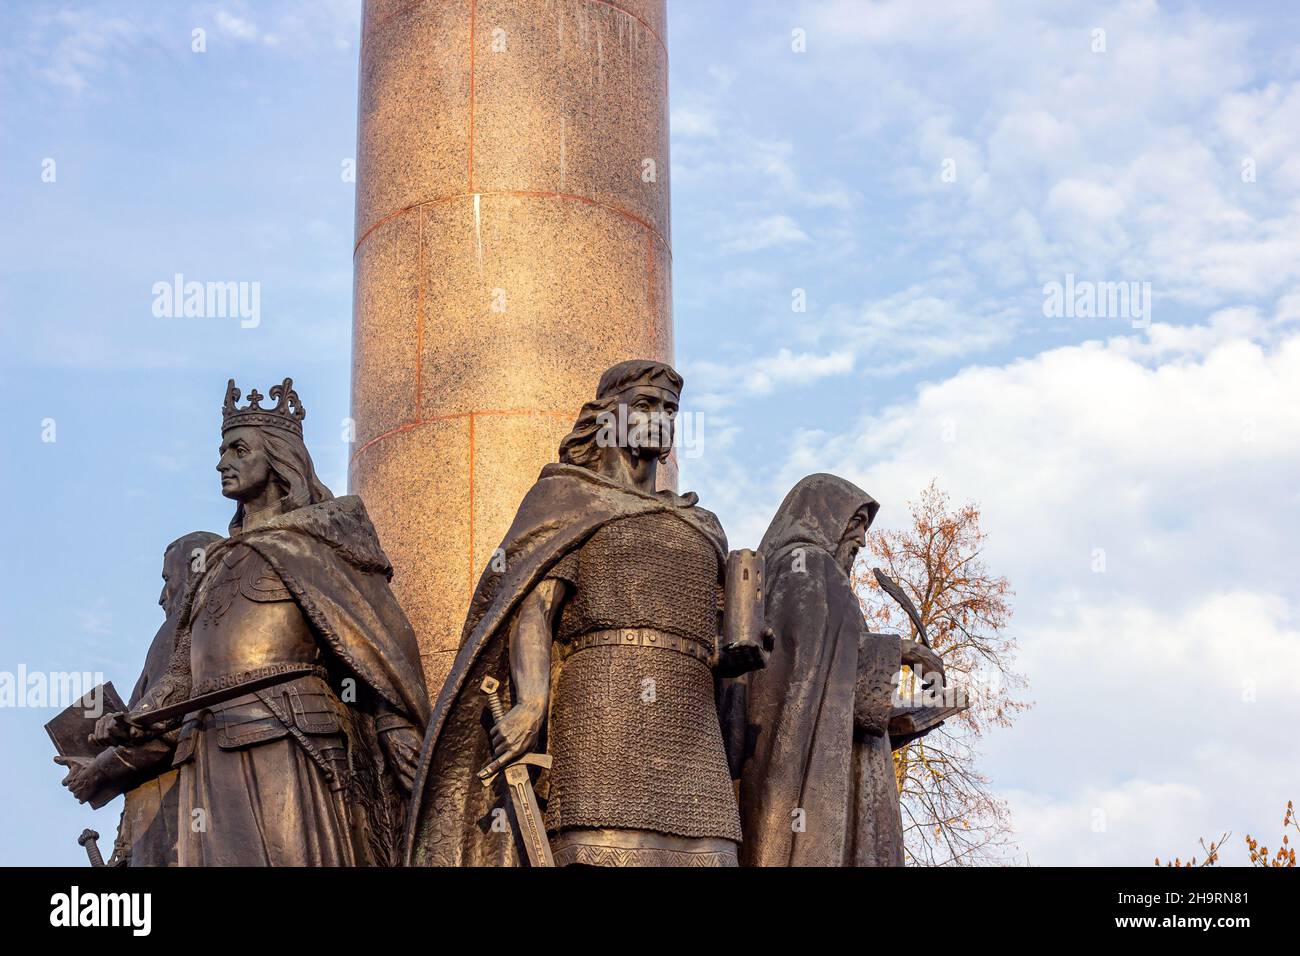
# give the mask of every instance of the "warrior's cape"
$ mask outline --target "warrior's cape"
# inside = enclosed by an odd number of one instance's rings
[[[436,703],[425,740],[408,832],[406,861],[411,865],[444,866],[518,865],[518,850],[512,834],[493,827],[503,803],[496,788],[484,788],[476,774],[493,756],[488,733],[491,721],[480,685],[487,675],[498,679],[504,692],[510,686],[508,636],[518,605],[558,562],[609,521],[654,512],[669,512],[692,526],[713,543],[723,561],[726,557],[726,538],[714,514],[697,507],[695,494],[679,496],[671,492],[644,493],[619,485],[583,467],[550,463],[528,492],[496,556],[480,577],[463,630],[460,650]],[[503,693],[503,700],[508,710],[511,696]]]
[[[331,683],[337,689],[341,680],[349,677],[359,682],[357,702],[370,692],[423,733],[428,721],[429,708],[416,636],[388,584],[393,572],[360,498],[344,496],[301,507],[208,546],[205,553],[206,568],[215,569],[228,550],[242,543],[262,556],[281,578],[326,650]],[[396,862],[403,828],[403,802],[391,772],[385,767],[372,719],[358,707],[351,707],[356,794],[369,819],[359,823],[367,829],[376,863]],[[190,696],[189,668],[191,613],[197,590],[205,574],[192,575],[178,615],[176,650],[171,671],[149,694],[153,706]]]

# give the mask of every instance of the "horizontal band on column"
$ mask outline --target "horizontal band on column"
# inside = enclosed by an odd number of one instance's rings
[[[354,258],[362,244],[373,232],[383,225],[421,208],[444,204],[462,199],[471,199],[475,196],[486,198],[525,198],[560,199],[579,202],[599,207],[636,223],[657,238],[671,258],[672,254],[671,245],[659,230],[636,214],[614,205],[589,197],[565,192],[538,190],[493,190],[461,193],[436,197],[411,204],[381,217],[364,230],[354,245]]]
[[[358,448],[349,459],[349,464],[355,463],[362,453],[374,445],[392,436],[408,432],[425,425],[477,417],[498,416],[539,417],[553,418],[571,423],[576,419],[578,411],[563,412],[521,408],[519,409],[484,409],[416,419],[412,419],[371,438]]]
[[[653,26],[641,17],[612,0],[586,0],[586,2],[607,6],[622,13],[641,24],[655,39],[667,54],[667,49],[665,40]],[[400,8],[381,18],[363,25],[363,30],[367,27],[376,28],[392,19],[405,15],[421,4],[430,0],[413,0]],[[468,0],[472,7],[476,5],[476,0]]]

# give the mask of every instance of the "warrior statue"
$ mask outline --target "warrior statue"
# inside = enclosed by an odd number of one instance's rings
[[[303,408],[289,378],[269,391],[275,407],[263,408],[256,390],[243,408],[232,379],[224,403],[219,463],[222,493],[237,502],[228,537],[210,546],[178,609],[176,650],[166,675],[130,712],[103,717],[96,736],[118,742],[176,729],[160,716],[183,711],[172,761],[178,770],[179,866],[240,865],[387,865],[399,858],[405,808],[429,711],[416,638],[389,585],[392,570],[360,499],[334,496],[317,478],[302,436]]]
[[[67,758],[57,757],[55,761],[74,767],[63,782],[82,803],[104,793],[124,794],[124,804],[110,866],[161,867],[177,865],[177,771],[170,769],[166,761],[176,740],[163,738],[147,740],[134,747],[128,745],[107,747],[93,761],[78,767]],[[219,535],[208,532],[191,532],[172,542],[164,552],[162,572],[163,586],[158,602],[166,616],[148,649],[144,666],[128,703],[133,708],[166,674],[175,648],[178,613],[190,574],[207,546],[221,539]]]
[[[507,806],[500,789],[481,782],[531,754],[547,752],[538,792],[548,795],[543,821],[526,822],[522,829],[540,840],[546,864],[736,866],[741,830],[715,703],[715,671],[735,674],[763,664],[751,646],[717,651],[726,539],[715,515],[696,506],[697,496],[656,489],[657,466],[668,457],[683,379],[658,361],[628,361],[608,369],[559,450],[559,463],[545,466],[475,590],[457,658],[438,700],[424,744],[407,855],[413,865],[518,865],[519,799]],[[489,719],[481,689],[485,681],[510,691]],[[537,812],[531,788],[524,795]]]
[[[904,664],[942,680],[942,660],[923,644],[894,635],[869,633],[849,576],[879,506],[868,494],[847,481],[825,473],[803,478],[786,496],[759,546],[765,562],[766,615],[777,641],[770,668],[745,677],[746,693],[735,698],[748,725],[750,750],[743,761],[740,796],[744,834],[742,864],[763,866],[894,866],[903,864],[903,838],[889,732],[898,673]]]

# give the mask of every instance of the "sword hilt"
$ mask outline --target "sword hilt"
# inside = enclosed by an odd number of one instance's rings
[[[506,712],[499,695],[500,681],[490,676],[483,679],[480,688],[487,697],[489,709],[492,715],[494,724],[500,722],[504,717]]]
[[[105,863],[96,842],[101,834],[87,827],[78,838],[78,842],[85,850],[92,867],[104,867]]]

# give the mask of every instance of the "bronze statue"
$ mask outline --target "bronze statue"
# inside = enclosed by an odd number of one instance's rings
[[[683,379],[658,361],[628,361],[608,369],[559,451],[559,463],[545,466],[475,590],[457,659],[439,697],[424,745],[408,844],[408,860],[417,865],[518,865],[522,850],[535,865],[735,865],[742,832],[719,726],[714,673],[738,674],[763,664],[765,656],[752,640],[717,648],[727,543],[715,515],[698,507],[696,495],[656,490],[657,466],[668,457]],[[530,762],[543,768],[536,790],[547,797],[542,834],[529,820],[528,795],[518,785]],[[511,787],[483,786],[504,768],[515,779]]]
[[[228,537],[209,546],[178,610],[176,647],[167,672],[131,711],[102,718],[97,736],[120,743],[167,736],[178,728],[170,713],[182,712],[172,763],[178,770],[178,865],[385,865],[398,860],[406,805],[429,709],[415,635],[389,587],[392,569],[359,498],[335,498],[317,478],[302,436],[303,408],[288,378],[269,391],[275,407],[263,408],[256,390],[242,409],[233,379],[226,388],[218,469],[223,495],[237,502]]]
[[[176,865],[178,803],[176,788],[178,773],[164,762],[176,740],[169,740],[155,738],[133,745],[109,746],[87,763],[73,762],[72,758],[55,757],[56,761],[72,768],[63,783],[83,804],[96,796],[124,794],[124,803],[113,853],[106,866],[164,867]],[[166,674],[175,646],[178,611],[197,554],[221,537],[209,532],[191,532],[175,540],[165,548],[162,570],[163,587],[158,601],[166,617],[148,648],[143,669],[128,702],[133,708]]]
[[[869,633],[848,576],[879,506],[871,497],[845,479],[817,473],[801,480],[786,496],[759,546],[766,565],[766,617],[777,638],[770,668],[747,676],[727,720],[747,723],[747,752],[741,756],[740,800],[743,829],[742,864],[764,866],[886,866],[903,864],[903,838],[889,732],[897,678],[903,663],[942,679],[942,660],[925,645],[893,635]]]

